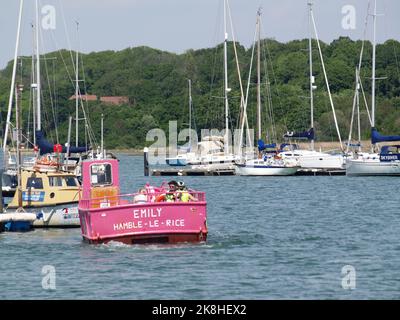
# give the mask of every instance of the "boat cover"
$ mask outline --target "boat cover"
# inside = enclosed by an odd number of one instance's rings
[[[393,142],[400,141],[400,136],[384,136],[379,133],[376,128],[372,128],[371,137],[372,144],[375,144],[381,142]]]
[[[307,131],[301,132],[286,132],[288,133],[284,134],[284,138],[290,138],[303,139],[314,140],[315,138],[315,133],[313,128],[312,128]]]
[[[42,155],[55,152],[54,151],[54,144],[50,143],[49,141],[45,139],[44,134],[42,131],[36,131],[36,143],[40,150],[40,155]],[[88,147],[75,147],[71,146],[69,149],[70,153],[82,153],[88,151]],[[62,153],[66,153],[67,152],[67,148],[64,144],[64,146],[62,146]]]

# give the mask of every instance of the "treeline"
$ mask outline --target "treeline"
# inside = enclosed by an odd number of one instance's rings
[[[222,44],[214,48],[191,50],[179,55],[145,47],[130,48],[120,51],[106,51],[81,55],[82,62],[80,78],[85,80],[85,85],[81,84],[81,91],[100,96],[129,96],[129,103],[124,105],[107,105],[97,102],[87,102],[87,116],[98,139],[100,135],[100,117],[104,114],[106,144],[108,148],[136,148],[144,146],[146,134],[152,128],[168,129],[169,120],[177,120],[179,129],[187,128],[189,116],[188,97],[188,79],[192,80],[193,116],[196,122],[191,125],[198,129],[209,128],[224,129],[223,57]],[[306,130],[310,125],[308,40],[299,40],[283,43],[270,39],[264,39],[262,45],[262,73],[263,133],[271,138],[276,135],[279,143],[285,131]],[[63,50],[45,55],[41,65],[43,93],[43,125],[49,139],[56,140],[56,126],[60,143],[66,142],[69,116],[75,115],[75,101],[68,100],[74,93],[74,67],[71,59],[75,53]],[[348,136],[355,84],[355,70],[358,63],[362,42],[342,37],[329,44],[322,43],[322,49],[342,137]],[[377,127],[382,133],[400,134],[400,42],[390,40],[377,46],[377,77],[384,79],[377,81]],[[313,50],[315,85],[315,126],[318,141],[337,141],[333,119],[315,41]],[[232,43],[229,43],[229,55],[230,119],[231,126],[235,128],[238,124],[241,92]],[[23,123],[25,128],[32,123],[31,97],[29,90],[31,80],[31,63],[28,56],[19,65],[17,81],[25,86],[23,97]],[[0,100],[2,128],[5,124],[12,67],[11,62],[0,73]],[[372,44],[366,42],[361,75],[368,103],[370,106]],[[242,81],[245,91],[249,74],[252,49],[236,44]],[[254,63],[252,72],[248,106],[249,125],[255,128],[256,106],[256,75]],[[370,127],[365,106],[362,101],[361,106],[362,137],[368,140]],[[82,122],[80,137],[81,143],[85,143],[85,130]]]

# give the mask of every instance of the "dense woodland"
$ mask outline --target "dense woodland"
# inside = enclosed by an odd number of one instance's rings
[[[117,106],[91,102],[85,104],[89,120],[95,134],[100,138],[100,117],[104,114],[106,147],[111,148],[138,148],[144,146],[146,134],[152,128],[167,129],[169,120],[177,120],[179,129],[188,128],[188,79],[192,80],[193,113],[194,117],[193,126],[199,131],[204,128],[224,129],[223,70],[223,45],[212,48],[188,51],[182,54],[176,54],[145,47],[130,48],[120,51],[106,51],[80,55],[82,63],[80,78],[85,78],[85,85],[81,84],[81,91],[100,96],[129,96],[129,104]],[[278,142],[282,141],[282,134],[288,130],[308,130],[310,123],[308,39],[281,43],[272,39],[264,39],[262,45],[262,70],[263,132],[271,138],[275,132]],[[74,69],[72,61],[75,53],[63,50],[44,55],[47,59],[42,61],[43,109],[44,129],[49,139],[56,140],[56,126],[60,143],[66,143],[69,116],[75,114],[75,102],[67,99],[74,94]],[[321,44],[342,136],[347,137],[349,130],[355,84],[355,70],[358,63],[362,42],[343,37],[328,44]],[[385,78],[377,82],[377,128],[385,134],[400,134],[400,42],[391,40],[377,46],[377,77]],[[316,82],[315,99],[315,124],[317,139],[321,141],[336,141],[337,137],[318,53],[314,41],[313,59]],[[239,80],[233,48],[233,43],[229,43],[230,121],[232,128],[238,127],[240,99]],[[25,56],[19,65],[17,81],[24,84],[23,103],[23,123],[25,128],[32,124],[31,96],[29,90],[31,80],[31,59]],[[0,73],[0,93],[1,123],[4,130],[10,86],[12,66],[12,61]],[[367,99],[370,105],[372,45],[366,43],[361,76]],[[236,43],[242,80],[246,88],[249,73],[252,50]],[[251,79],[248,110],[250,126],[255,128],[256,106],[256,74],[254,63]],[[365,140],[369,138],[370,126],[363,102],[361,108],[362,135]],[[85,142],[84,126],[81,125],[81,143]]]

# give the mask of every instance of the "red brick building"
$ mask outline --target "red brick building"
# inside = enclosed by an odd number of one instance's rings
[[[105,97],[100,97],[100,100],[102,103],[116,105],[128,104],[129,102],[129,98],[125,96],[107,96]]]
[[[80,96],[83,101],[97,101],[97,96],[95,95],[82,95]],[[69,100],[75,100],[76,98],[76,96],[74,95],[70,97]]]

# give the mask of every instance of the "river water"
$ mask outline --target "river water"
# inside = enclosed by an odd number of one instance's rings
[[[0,299],[400,299],[400,221],[399,178],[300,177],[234,177],[181,177],[193,189],[205,191],[207,196],[209,237],[206,244],[158,245],[140,245],[130,246],[113,243],[102,245],[89,245],[82,241],[80,230],[37,230],[27,233],[0,233]],[[148,182],[158,185],[169,177],[143,177],[143,157],[121,155],[122,192],[133,192]],[[55,288],[48,290],[42,287],[43,278],[47,279],[47,265],[55,271]],[[350,266],[350,274],[341,273],[343,266]]]

